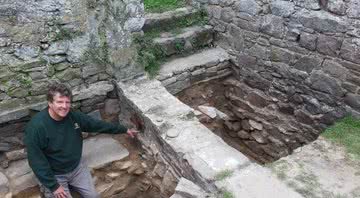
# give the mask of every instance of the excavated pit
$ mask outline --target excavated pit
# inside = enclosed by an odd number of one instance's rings
[[[291,152],[286,147],[276,150],[271,148],[271,141],[276,142],[276,140],[270,138],[270,142],[267,134],[263,131],[267,130],[259,122],[255,121],[248,117],[234,113],[234,109],[236,109],[230,100],[231,94],[234,90],[226,85],[226,81],[234,77],[229,76],[208,81],[199,82],[194,84],[190,87],[180,92],[175,95],[179,100],[196,110],[196,115],[201,123],[211,130],[214,133],[222,138],[227,144],[236,149],[245,155],[250,159],[260,164],[264,164],[276,161],[279,157]],[[214,114],[215,117],[210,116],[201,109],[202,107],[209,108],[209,114]],[[218,110],[226,115],[220,115],[216,112]],[[279,155],[273,153],[275,153],[281,154]]]

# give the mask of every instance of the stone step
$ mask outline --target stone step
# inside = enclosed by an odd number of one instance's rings
[[[97,169],[105,166],[115,161],[123,159],[129,155],[129,151],[109,135],[104,134],[85,139],[83,147],[83,157],[90,169]],[[7,180],[1,177],[1,170],[0,173],[0,194],[5,193],[5,189],[9,187],[11,193],[15,196],[19,193],[26,190],[38,185],[37,180],[34,174],[28,164],[28,161],[25,159],[13,162],[12,162],[8,168],[3,171],[5,175],[9,182],[9,185],[7,185]]]
[[[181,54],[188,53],[201,48],[205,46],[209,46],[213,41],[214,38],[212,26],[206,25],[202,27],[200,26],[195,26],[189,27],[182,29],[179,34],[175,34],[168,32],[161,34],[161,37],[153,39],[154,43],[161,46],[166,56],[170,56],[176,54]]]
[[[209,79],[221,77],[231,74],[230,63],[230,58],[226,51],[220,48],[210,48],[189,56],[180,58],[176,58],[162,65],[160,69],[159,74],[156,78],[162,82],[163,86],[165,86],[170,93],[175,94],[187,88],[193,84],[197,82]]]
[[[174,73],[179,73],[187,70],[192,71],[201,66],[210,66],[208,67],[214,66],[222,62],[230,60],[230,56],[228,54],[224,49],[220,48],[210,48],[186,57],[178,58],[174,59],[163,64],[159,72],[159,77],[161,80],[161,77],[170,75]]]
[[[181,8],[178,8],[178,9],[165,12],[161,13],[149,13],[145,15],[145,23],[142,30],[146,32],[156,28],[157,29],[161,29],[168,26],[172,24],[180,19],[189,17],[193,16],[199,12],[199,10],[197,10],[191,7],[185,7]]]

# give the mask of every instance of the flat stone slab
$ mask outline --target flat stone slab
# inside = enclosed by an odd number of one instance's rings
[[[181,178],[179,181],[177,187],[176,185],[175,194],[176,194],[181,197],[181,195],[184,197],[190,197],[203,198],[207,197],[207,193],[197,185],[190,181],[184,178]],[[172,198],[174,196],[173,194]]]
[[[231,176],[221,181],[216,182],[216,184],[220,189],[224,189],[232,194],[237,198],[263,198],[267,197],[282,198],[302,198],[303,196],[293,190],[280,180],[268,169],[254,163],[246,167],[236,170],[235,170]]]
[[[30,110],[39,111],[47,107],[48,103],[46,101],[38,103],[30,104],[23,102],[25,103],[13,104],[17,106],[15,106],[9,109],[2,109],[2,111],[0,113],[0,124],[15,120],[17,120],[30,115]],[[0,104],[0,109],[3,108]]]
[[[93,168],[95,169],[100,168],[107,165],[108,164],[115,161],[120,160],[128,156],[129,154],[128,150],[124,147],[117,141],[114,139],[109,135],[97,135],[99,136],[92,137],[85,140],[84,139],[83,152],[83,157],[89,168]]]
[[[106,95],[106,94],[114,89],[113,85],[110,82],[106,81],[100,81],[93,84],[92,84],[88,87],[79,87],[74,90],[73,91],[73,99],[74,103],[76,101],[92,98],[95,96],[101,96]]]
[[[165,12],[161,13],[149,13],[145,15],[145,23],[143,29],[145,31],[146,31],[153,28],[157,28],[160,26],[165,25],[174,21],[178,19],[186,17],[195,13],[199,11],[191,7],[184,7],[182,8],[178,8],[178,9]]]
[[[196,26],[184,28],[180,34],[174,35],[170,33],[170,35],[169,36],[156,38],[153,41],[158,44],[162,44],[171,42],[175,42],[179,40],[180,39],[186,39],[191,37],[195,37],[197,34],[205,32],[210,31],[212,30],[212,26],[206,25],[204,27],[198,26]]]
[[[168,62],[162,65],[160,70],[159,73],[160,76],[165,76],[174,72],[181,72],[187,70],[189,70],[198,66],[209,65],[214,66],[221,62],[223,62],[230,59],[229,55],[228,54],[224,49],[220,48],[211,48],[189,56],[182,58],[178,58]]]
[[[360,197],[360,161],[350,157],[344,148],[329,141],[320,136],[317,140],[312,143],[301,148],[296,149],[292,155],[283,158],[272,164],[271,165],[273,172],[277,174],[279,178],[289,185],[290,187],[304,195],[304,197],[314,197],[321,198],[338,197],[351,198]]]
[[[0,172],[0,196],[3,196],[8,192],[9,188],[9,182],[7,178],[4,174]]]
[[[10,182],[10,191],[15,195],[20,192],[27,189],[35,186],[38,185],[37,179],[36,178],[29,165],[28,166],[28,162],[26,159],[22,160],[12,162],[10,165],[6,170],[5,168],[5,174],[8,178]]]

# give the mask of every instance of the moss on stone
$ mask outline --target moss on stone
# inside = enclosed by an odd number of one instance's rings
[[[45,59],[40,58],[38,59],[37,59],[25,62],[22,64],[15,65],[11,65],[9,69],[14,72],[24,72],[32,68],[44,66],[48,63],[47,62]]]

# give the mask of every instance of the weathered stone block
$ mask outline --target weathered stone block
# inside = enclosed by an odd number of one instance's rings
[[[97,74],[104,71],[105,69],[102,65],[96,64],[91,64],[93,65],[89,65],[82,68],[82,77],[85,78],[86,78],[92,75]]]
[[[26,46],[24,45],[19,48],[16,49],[14,55],[20,59],[23,60],[30,60],[39,56],[40,50],[40,48],[36,46]]]
[[[48,85],[51,83],[49,82],[48,81],[44,79],[45,80],[38,81],[34,81],[36,82],[32,83],[30,90],[30,92],[32,96],[46,94],[47,92]]]
[[[40,72],[31,72],[30,75],[31,79],[34,80],[38,80],[43,79],[47,77],[44,73]]]
[[[69,68],[65,70],[55,74],[58,79],[63,82],[66,82],[71,80],[77,78],[81,77],[81,69],[79,68]]]
[[[308,0],[304,1],[298,1],[295,3],[299,6],[307,8],[305,9],[316,10],[320,10],[321,8],[318,0]]]
[[[348,93],[347,95],[346,93],[345,102],[345,103],[354,109],[358,111],[360,111],[360,95],[359,95]]]
[[[249,54],[250,54],[255,57],[259,59],[266,60],[270,59],[269,58],[269,53],[266,47],[256,44],[255,45],[250,48],[250,49],[246,51],[248,55]]]
[[[282,113],[290,115],[293,115],[295,110],[294,109],[290,104],[286,103],[278,103],[279,111]]]
[[[103,95],[101,96],[95,96],[91,98],[87,99],[81,101],[81,105],[84,106],[93,106],[99,103],[104,102],[104,101],[106,98],[107,97]]]
[[[248,74],[245,78],[244,82],[251,87],[256,88],[263,91],[268,90],[268,89],[270,86],[270,81],[267,80],[263,78],[258,74],[256,73],[252,73],[254,74]]]
[[[283,38],[285,33],[285,29],[284,20],[283,18],[278,16],[267,15],[261,18],[261,22],[260,31],[271,36],[278,38]]]
[[[65,55],[69,47],[69,42],[67,41],[61,41],[59,42],[58,42],[51,44],[49,48],[44,52],[44,54],[49,55]]]
[[[295,63],[294,67],[299,70],[304,71],[308,73],[311,73],[313,69],[318,69],[320,67],[323,60],[321,57],[313,56],[305,56],[301,58]]]
[[[318,100],[315,98],[307,97],[305,101],[305,108],[309,113],[313,114],[313,115],[322,113],[322,108],[320,107],[322,107]]]
[[[261,8],[257,3],[255,0],[237,0],[234,5],[237,11],[240,12],[244,12],[251,15],[256,15],[261,9]]]
[[[207,193],[202,189],[198,186],[192,182],[184,178],[181,178],[178,184],[175,189],[175,193],[181,195],[181,197],[193,197],[202,198],[207,196]]]
[[[289,17],[294,11],[294,3],[288,1],[284,1],[276,0],[274,2],[273,0],[270,4],[271,13],[274,15],[282,17]]]
[[[25,149],[19,149],[21,150],[16,150],[5,153],[6,158],[10,161],[21,160],[21,159],[25,159],[27,155],[27,151],[26,153]]]
[[[257,142],[261,144],[264,144],[268,142],[268,141],[259,131],[255,131],[251,133],[251,135],[255,140]]]
[[[335,14],[340,15],[342,16],[346,14],[347,7],[345,2],[341,0],[330,0],[329,2],[328,0],[327,8],[329,11]]]
[[[341,47],[340,56],[346,60],[356,63],[360,64],[360,38],[355,38],[351,39],[345,39]]]
[[[272,46],[271,49],[271,53],[270,58],[272,61],[279,62],[283,62],[289,64],[293,62],[295,58],[295,54],[292,52],[288,50],[281,48]]]
[[[348,26],[347,22],[343,19],[335,15],[333,15],[325,11],[300,11],[294,16],[293,20],[297,20],[299,22],[304,26],[315,30],[319,32],[346,32]]]
[[[259,21],[257,20],[256,20],[257,18],[254,17],[249,20],[244,19],[240,18],[237,18],[233,19],[233,23],[239,27],[239,28],[244,29],[249,31],[258,32],[260,27]],[[255,20],[253,19],[255,18]]]
[[[9,190],[9,182],[6,176],[1,172],[0,173],[0,195],[1,197],[5,197],[5,194],[7,194]]]
[[[345,79],[348,72],[348,69],[345,68],[340,64],[334,61],[327,59],[326,58],[322,65],[322,70],[326,73],[327,73],[336,78],[343,79]]]
[[[340,119],[344,117],[346,115],[346,111],[345,108],[337,108],[339,109],[335,109],[335,110],[328,113],[327,113],[320,118],[320,122],[326,124],[326,125],[330,125],[334,123],[335,121]]]
[[[342,88],[343,88],[352,93],[356,93],[357,89],[358,91],[358,86],[355,85],[347,82],[345,82],[341,84]]]
[[[323,92],[331,95],[334,97],[342,97],[344,93],[341,87],[335,79],[324,74],[321,72],[317,71],[312,73],[309,80],[310,80],[310,87],[321,92]]]
[[[258,107],[262,108],[266,107],[269,103],[269,101],[264,97],[258,93],[256,92],[250,92],[247,97],[246,99],[253,105]]]
[[[360,79],[356,73],[352,74],[352,73],[348,75],[347,78],[348,81],[358,86],[360,86]]]
[[[244,38],[243,40],[241,29],[237,27],[234,25],[230,25],[229,28],[229,32],[231,36],[229,39],[229,41],[235,50],[236,49],[238,51],[242,51],[244,48]]]
[[[303,32],[303,33],[300,34],[300,40],[299,42],[300,46],[301,46],[307,49],[311,50],[315,50],[316,48],[317,41],[317,37],[316,35]]]
[[[337,57],[338,51],[339,51],[342,44],[342,40],[343,39],[332,36],[330,36],[320,35],[318,39],[317,46],[317,51],[326,55],[333,56]]]
[[[351,1],[349,5],[348,13],[348,17],[356,19],[360,19],[360,3],[356,1]]]
[[[86,99],[91,98],[95,96],[100,96],[105,95],[109,92],[113,90],[113,85],[108,82],[104,81],[101,81],[90,85],[88,88],[82,89],[77,89],[73,91],[73,101],[75,102],[77,101]]]
[[[233,20],[234,17],[235,19],[235,13],[232,8],[226,7],[228,8],[223,8],[221,11],[221,15],[220,19],[227,23],[231,23]]]
[[[209,15],[210,18],[220,19],[221,17],[221,12],[222,10],[220,6],[208,6],[207,8]]]
[[[232,105],[237,109],[238,108],[245,110],[249,112],[254,112],[255,110],[246,102],[248,101],[242,100],[242,99],[235,96],[231,96],[230,100]]]
[[[250,133],[243,130],[241,130],[237,132],[237,136],[242,139],[249,139],[250,137]]]
[[[296,120],[300,122],[308,125],[312,125],[314,122],[314,121],[310,115],[304,111],[302,110],[296,110],[295,112],[295,116]]]

